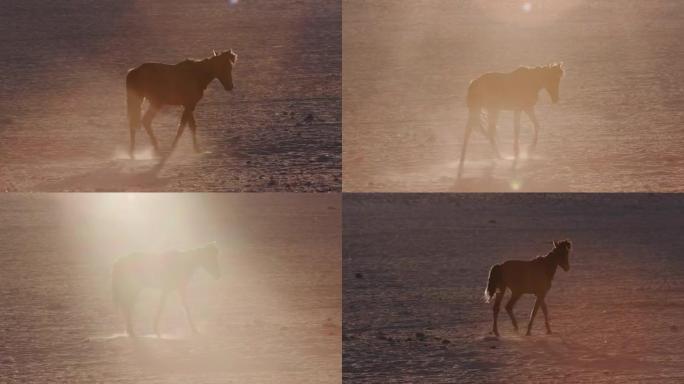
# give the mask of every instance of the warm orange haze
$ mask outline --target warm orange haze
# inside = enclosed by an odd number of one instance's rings
[[[464,0],[369,1],[349,0],[343,2],[343,142],[344,192],[491,192],[568,191],[581,192],[684,191],[684,134],[682,112],[684,101],[684,78],[681,73],[684,2],[673,0],[639,1],[634,0],[504,1]],[[560,63],[564,65],[559,87],[543,76],[483,87],[477,81],[484,74],[503,74]],[[472,103],[473,87],[483,98],[483,103]],[[500,157],[491,142],[496,142]]]
[[[0,202],[0,383],[54,382],[215,383],[339,383],[341,375],[341,259],[340,196],[324,194],[97,194],[1,194]],[[124,311],[132,309],[131,328],[137,337],[127,336]],[[164,295],[165,305],[160,308],[160,296]]]
[[[682,236],[684,197],[670,194],[344,194],[343,205],[343,381],[350,383],[632,383],[653,382],[671,384],[681,383],[684,376],[684,240]],[[493,324],[493,316],[498,316],[498,326]],[[530,328],[528,319],[537,315]]]
[[[277,191],[322,192],[341,190],[341,5],[339,0],[248,1],[112,0],[97,1],[75,0],[27,0],[3,2],[0,22],[0,191],[116,192],[121,191]],[[134,140],[133,161],[129,153]]]

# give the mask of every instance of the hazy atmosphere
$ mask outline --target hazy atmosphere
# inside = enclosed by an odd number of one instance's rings
[[[3,58],[0,67],[0,191],[340,191],[341,185],[341,5],[339,1],[301,0],[278,2],[265,0],[137,1],[46,1],[31,0],[23,1],[0,1],[0,54]],[[150,142],[143,129],[138,130],[137,160],[128,159],[128,121],[126,117],[126,72],[145,62],[177,63],[189,58],[201,59],[231,48],[240,56],[233,70],[234,89],[228,93],[217,80],[210,84],[195,111],[200,145],[208,153],[194,154],[187,128],[175,152],[161,168],[152,157]],[[166,106],[151,124],[159,140],[162,154],[168,154],[181,114],[180,107]]]
[[[682,347],[684,324],[684,265],[682,237],[684,198],[676,195],[602,195],[478,194],[456,195],[358,194],[344,196],[343,251],[343,378],[347,383],[497,383],[562,382],[591,383],[640,382],[679,383],[684,379],[684,351]],[[553,240],[572,239],[569,272],[558,269],[547,297],[553,334],[546,336],[541,312],[536,318],[531,336],[524,336],[524,329],[516,334],[503,308],[499,318],[500,339],[491,336],[492,305],[482,301],[490,266],[511,259],[530,260],[551,250]],[[535,296],[524,295],[513,310],[521,325],[526,326]]]
[[[0,381],[4,383],[49,382],[172,383],[336,383],[340,381],[341,320],[340,195],[259,194],[251,195],[182,194],[76,194],[20,195],[0,195],[0,308]],[[135,308],[134,324],[139,338],[126,337],[123,319],[113,303],[110,277],[114,260],[134,252],[156,252],[197,247],[216,240],[222,276],[216,280],[203,270],[196,270],[187,288],[188,300],[199,334],[192,335],[177,295],[170,295],[161,320],[162,338],[153,334],[152,321],[159,299],[159,291],[142,291]]]
[[[503,191],[583,191],[681,191],[684,184],[683,124],[684,82],[681,72],[682,52],[680,38],[684,33],[684,2],[671,0],[629,1],[488,1],[466,0],[371,1],[351,0],[343,2],[344,191],[380,191]],[[473,132],[461,179],[457,177],[458,160],[467,119],[466,95],[470,81],[487,72],[510,72],[521,66],[539,66],[563,61],[565,73],[560,83],[560,102],[554,105],[545,90],[540,91],[536,111],[541,127],[536,151],[528,153],[533,126],[527,116],[522,117],[520,161],[513,166],[513,112],[501,111],[498,123],[499,146],[503,159],[496,159],[484,135]]]

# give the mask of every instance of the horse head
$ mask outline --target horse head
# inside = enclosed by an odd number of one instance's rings
[[[560,81],[564,73],[563,67],[563,63],[556,63],[543,67],[544,73],[544,87],[549,94],[551,98],[553,103],[557,103],[559,99],[559,87]]]
[[[218,260],[218,248],[215,241],[201,248],[198,254],[200,264],[205,271],[217,279],[221,276],[221,272],[220,267]]]
[[[234,87],[232,76],[232,70],[237,61],[237,54],[231,49],[220,53],[213,51],[213,55],[210,59],[212,64],[212,71],[215,77],[219,79],[225,90],[232,91]]]
[[[559,266],[565,271],[569,271],[570,267],[569,262],[569,255],[572,245],[569,240],[564,240],[559,242],[553,241],[554,248],[552,252],[556,254]]]

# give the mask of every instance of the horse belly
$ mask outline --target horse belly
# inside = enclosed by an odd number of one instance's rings
[[[144,287],[159,288],[163,287],[163,280],[159,260],[152,255],[146,255],[136,254],[123,261],[122,272],[120,277],[124,280],[122,282],[131,288],[140,289]]]

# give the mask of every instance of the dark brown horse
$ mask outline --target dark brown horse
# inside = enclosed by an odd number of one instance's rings
[[[554,248],[545,256],[541,256],[529,261],[511,260],[495,265],[490,269],[488,283],[485,293],[485,298],[487,302],[495,295],[495,300],[493,310],[493,333],[498,336],[497,320],[501,302],[507,289],[511,290],[512,295],[505,307],[517,333],[518,327],[513,311],[514,305],[522,295],[527,293],[536,295],[536,302],[531,313],[526,335],[530,335],[533,322],[539,308],[541,307],[544,315],[547,334],[551,333],[548,317],[548,311],[545,301],[545,297],[551,287],[551,283],[558,266],[567,272],[570,268],[568,259],[571,248],[571,241],[566,240],[558,242],[553,242]]]
[[[204,91],[212,80],[217,78],[228,92],[233,89],[232,69],[237,60],[237,54],[230,50],[218,54],[214,51],[212,56],[202,60],[186,60],[174,65],[170,65],[158,63],[145,63],[129,71],[126,78],[127,104],[130,134],[130,144],[129,153],[132,159],[135,145],[135,136],[141,122],[149,136],[155,151],[159,154],[159,148],[157,140],[151,128],[151,122],[161,107],[165,105],[172,105],[183,106],[184,110],[172,146],[172,151],[176,146],[187,124],[192,131],[193,145],[196,152],[200,151],[196,136],[196,124],[193,114],[195,107],[202,97]],[[149,107],[141,120],[141,108],[144,99],[149,100]]]
[[[545,66],[532,68],[521,67],[510,73],[487,73],[472,81],[469,87],[467,97],[467,105],[469,109],[469,118],[466,126],[459,167],[459,175],[461,174],[468,144],[473,128],[481,128],[490,142],[497,156],[500,157],[496,141],[496,128],[499,112],[503,110],[514,110],[514,152],[517,160],[519,149],[520,113],[525,112],[534,125],[534,135],[531,150],[536,147],[539,128],[539,124],[534,111],[534,107],[538,100],[538,94],[541,89],[546,89],[555,104],[559,99],[559,85],[563,72],[562,64],[552,64]],[[487,110],[487,120],[488,128],[486,132],[481,125],[481,117],[483,110]]]

